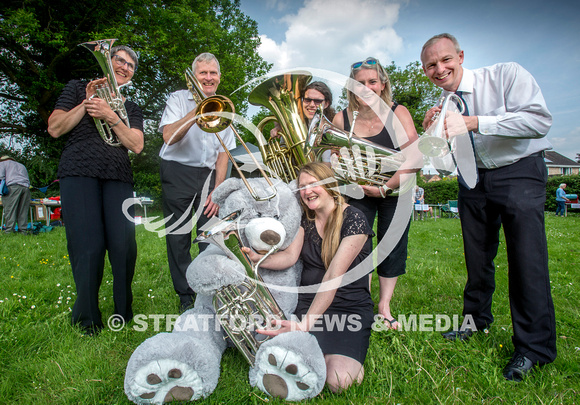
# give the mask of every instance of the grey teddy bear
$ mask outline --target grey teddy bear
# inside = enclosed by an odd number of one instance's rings
[[[221,357],[227,345],[224,331],[216,319],[212,300],[217,290],[225,286],[240,284],[246,276],[246,272],[241,264],[217,246],[211,245],[193,260],[187,271],[188,282],[197,295],[194,308],[187,311],[178,318],[171,333],[160,333],[144,341],[135,351],[128,362],[124,384],[126,396],[132,401],[139,404],[159,404],[174,401],[190,401],[209,396],[214,391],[219,379]],[[312,398],[320,393],[326,380],[326,367],[324,357],[315,338],[311,334],[303,332],[290,332],[281,334],[262,343],[249,370],[249,381],[251,385],[270,395],[294,401]],[[220,206],[220,218],[240,210],[240,234],[243,246],[251,246],[258,251],[263,243],[250,230],[252,224],[257,223],[263,228],[275,229],[282,237],[280,249],[287,248],[298,232],[302,213],[294,187],[279,181],[275,184],[277,196],[267,201],[254,201],[241,179],[229,178],[213,191],[212,200]],[[298,287],[302,266],[301,261],[284,271],[258,270],[284,314],[289,318],[296,307],[298,293],[286,287]],[[264,179],[248,179],[252,188],[260,195],[268,195],[270,188]]]

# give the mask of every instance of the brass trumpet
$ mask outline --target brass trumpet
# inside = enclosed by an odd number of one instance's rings
[[[213,133],[218,139],[229,159],[252,196],[257,201],[264,201],[269,200],[276,196],[276,189],[264,171],[261,165],[246,146],[245,143],[233,126],[231,117],[235,112],[234,106],[230,99],[224,96],[218,95],[207,97],[204,94],[200,84],[191,68],[187,68],[185,74],[185,78],[189,89],[197,105],[198,116],[196,123],[204,132]],[[272,193],[266,196],[259,196],[250,185],[220,136],[218,132],[225,130],[230,127],[237,139],[249,155],[272,190]]]
[[[103,71],[108,82],[106,85],[100,86],[96,89],[96,97],[103,99],[107,102],[112,110],[117,113],[126,126],[130,128],[128,117],[120,90],[121,86],[118,85],[114,72],[111,60],[111,52],[112,46],[116,39],[103,39],[79,44],[93,53]],[[102,138],[108,145],[118,147],[121,143],[109,124],[104,120],[94,118],[97,129]],[[122,86],[130,85],[130,81]]]

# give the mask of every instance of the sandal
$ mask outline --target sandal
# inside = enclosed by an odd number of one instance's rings
[[[395,318],[391,319],[392,320],[385,319],[385,322],[388,322],[388,328],[390,329],[397,330],[397,329],[394,325],[395,323],[399,323],[398,322]]]

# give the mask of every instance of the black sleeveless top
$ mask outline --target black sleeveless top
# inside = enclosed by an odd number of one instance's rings
[[[368,137],[361,138],[385,147],[399,151],[401,149],[395,147],[391,137],[387,129],[383,126],[382,130],[376,135]],[[342,111],[343,116],[344,128],[345,131],[350,131],[351,127],[347,112],[347,108]],[[394,112],[398,105],[395,101],[390,109]]]

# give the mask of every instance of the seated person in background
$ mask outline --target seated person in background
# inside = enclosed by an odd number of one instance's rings
[[[300,171],[298,178],[301,205],[304,211],[301,227],[294,241],[286,250],[277,252],[266,259],[260,266],[274,270],[287,268],[301,258],[304,266],[300,286],[306,286],[322,284],[316,293],[300,293],[295,315],[303,318],[298,322],[288,320],[278,321],[280,328],[275,330],[262,330],[258,332],[271,336],[290,331],[310,331],[316,337],[325,357],[327,369],[327,383],[333,392],[338,392],[349,387],[355,381],[360,383],[364,375],[363,365],[368,348],[373,318],[373,303],[370,295],[368,270],[363,277],[347,285],[341,285],[342,276],[363,261],[371,252],[370,247],[366,242],[373,233],[364,216],[359,210],[345,203],[344,198],[337,192],[338,186],[336,181],[319,185],[320,180],[333,179],[333,171],[323,163],[316,162],[305,165]],[[257,262],[263,257],[248,248],[243,248],[253,262]],[[346,317],[342,328],[331,322]]]

